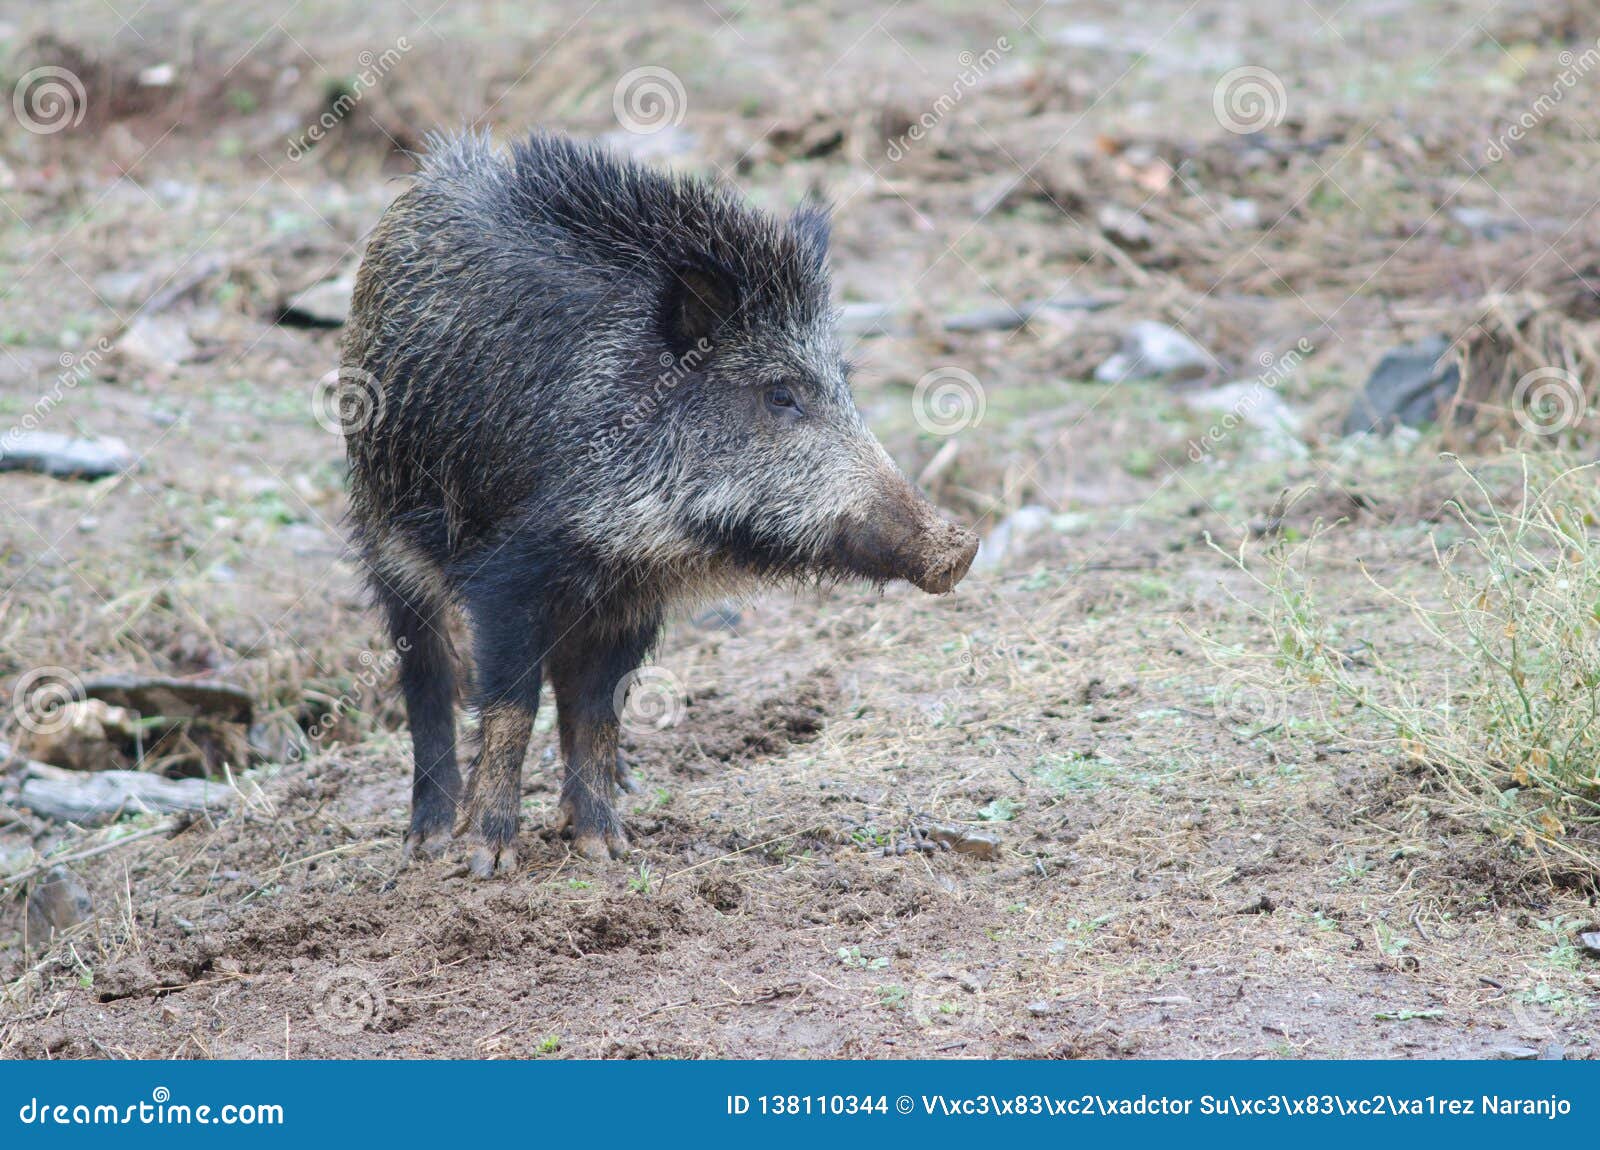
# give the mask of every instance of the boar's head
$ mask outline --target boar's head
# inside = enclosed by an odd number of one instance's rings
[[[826,214],[808,206],[784,223],[744,212],[738,220],[747,234],[708,238],[703,248],[675,260],[661,290],[658,327],[667,348],[660,361],[682,376],[660,427],[671,446],[657,455],[657,479],[671,484],[677,527],[694,543],[737,567],[763,574],[812,578],[860,578],[879,583],[903,579],[930,593],[948,592],[964,577],[978,548],[977,536],[943,517],[902,474],[866,425],[852,397],[829,298]],[[758,221],[760,235],[747,233]]]

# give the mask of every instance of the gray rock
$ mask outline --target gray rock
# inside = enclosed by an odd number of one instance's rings
[[[1579,947],[1593,957],[1600,957],[1600,931],[1580,933],[1577,937],[1577,943]]]
[[[839,318],[840,331],[844,334],[858,337],[902,334],[910,328],[904,317],[897,312],[894,305],[880,302],[856,302],[844,304],[840,309]]]
[[[1246,198],[1229,198],[1223,203],[1220,214],[1225,223],[1231,228],[1254,229],[1260,225],[1260,208],[1256,201]]]
[[[1052,515],[1047,508],[1036,505],[1028,505],[1018,509],[999,523],[980,544],[973,566],[980,570],[992,570],[1000,567],[1008,555],[1017,550],[1030,538],[1051,526]]]
[[[721,630],[736,631],[742,620],[742,614],[736,602],[728,601],[714,606],[694,617],[691,623],[699,629],[706,631],[716,631]]]
[[[970,312],[954,314],[944,318],[941,325],[946,332],[964,332],[1014,330],[1026,324],[1032,312],[1032,307],[1026,304],[1019,308],[1003,304],[995,307],[980,309]]]
[[[78,877],[64,867],[56,867],[35,885],[27,897],[27,917],[30,940],[33,944],[47,943],[56,935],[93,918],[93,901],[87,889]]]
[[[1035,318],[1055,313],[1094,311],[1110,306],[1114,300],[1082,296],[1062,296],[1026,301],[1018,306],[1004,305],[945,316],[941,325],[944,331],[954,333],[1000,330],[1013,330],[1023,326]]]
[[[1537,1060],[1540,1056],[1540,1050],[1533,1047],[1514,1045],[1498,1046],[1490,1053],[1493,1058],[1501,1060]]]
[[[694,133],[678,125],[665,125],[652,132],[634,132],[623,129],[607,133],[602,136],[602,142],[613,150],[642,161],[659,161],[675,159],[693,155],[699,146],[699,137]]]
[[[1185,334],[1167,325],[1152,321],[1138,321],[1124,335],[1122,347],[1096,369],[1095,380],[1102,382],[1118,382],[1129,378],[1168,379],[1188,379],[1203,376],[1210,369],[1213,359]]]
[[[292,298],[284,309],[283,319],[287,322],[303,326],[332,327],[342,326],[348,316],[355,283],[355,275],[353,270],[335,279],[313,285]]]
[[[1302,458],[1309,452],[1299,437],[1299,418],[1276,390],[1258,379],[1232,382],[1219,387],[1185,396],[1184,401],[1189,408],[1213,417],[1212,429],[1223,438],[1237,425],[1253,427],[1258,433],[1258,442],[1263,456],[1270,459]]]
[[[97,294],[106,299],[122,305],[133,305],[144,297],[147,274],[141,271],[113,271],[94,277],[94,287]]]
[[[1459,385],[1459,373],[1455,364],[1442,362],[1451,344],[1443,335],[1422,341],[1398,347],[1385,354],[1366,382],[1343,425],[1343,435],[1393,430],[1396,426],[1421,427],[1436,423]]]
[[[1122,247],[1135,250],[1148,248],[1153,240],[1153,233],[1150,225],[1140,213],[1112,204],[1108,204],[1100,208],[1097,214],[1097,222],[1100,229],[1108,238]]]
[[[1450,209],[1450,214],[1455,221],[1476,235],[1489,240],[1497,239],[1504,235],[1526,230],[1526,226],[1519,220],[1514,217],[1498,215],[1484,209],[1465,206],[1455,206]]]
[[[33,431],[0,436],[0,471],[22,470],[38,472],[57,477],[95,479],[124,472],[135,463],[135,457],[124,441],[117,437],[75,438],[64,434]]]
[[[149,364],[169,369],[177,366],[195,356],[196,348],[190,337],[187,324],[176,316],[146,315],[135,318],[124,331],[116,345],[124,354]]]

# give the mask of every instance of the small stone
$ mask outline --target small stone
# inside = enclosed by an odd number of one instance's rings
[[[1497,239],[1504,235],[1526,230],[1526,226],[1516,218],[1498,215],[1484,209],[1464,206],[1450,208],[1450,214],[1455,221],[1471,232],[1485,239],[1492,240]]]
[[[723,603],[712,607],[693,618],[692,623],[698,629],[708,631],[736,631],[742,620],[742,614],[735,603]]]
[[[1577,945],[1592,957],[1600,957],[1600,931],[1580,933],[1577,937]]]
[[[354,289],[355,279],[353,270],[337,278],[313,285],[292,298],[284,309],[283,319],[287,322],[303,326],[326,327],[338,327],[344,324],[349,312]]]
[[[1220,215],[1230,228],[1253,229],[1260,225],[1260,206],[1253,200],[1242,198],[1230,198],[1224,202]]]
[[[1202,438],[1191,441],[1191,459],[1198,449],[1202,455],[1225,441],[1234,428],[1242,425],[1251,427],[1257,432],[1255,443],[1259,455],[1268,460],[1306,457],[1308,450],[1298,436],[1300,421],[1278,392],[1261,379],[1231,382],[1216,388],[1186,396],[1183,402],[1192,409],[1212,417],[1210,426]]]
[[[133,320],[117,342],[117,346],[125,355],[168,370],[195,356],[196,348],[189,335],[187,324],[173,316],[143,315]]]
[[[1047,1001],[1036,1001],[1038,1002],[1029,1003],[1026,1008],[1030,1014],[1036,1017],[1044,1017],[1050,1015],[1053,1011],[1053,1004]]]
[[[1118,382],[1131,378],[1149,378],[1189,379],[1203,376],[1210,368],[1213,359],[1189,337],[1174,328],[1152,321],[1139,321],[1131,326],[1124,335],[1122,348],[1100,365],[1095,372],[1095,380],[1102,382]]]
[[[1397,425],[1415,428],[1437,423],[1445,405],[1454,395],[1460,381],[1456,364],[1443,362],[1450,344],[1443,335],[1433,338],[1393,349],[1384,355],[1369,377],[1347,416],[1342,429],[1344,435],[1393,430]]]
[[[607,147],[640,161],[665,161],[693,155],[699,145],[699,137],[694,133],[677,125],[663,125],[657,130],[649,132],[638,132],[625,130],[613,131],[602,136],[602,141]]]
[[[1535,1060],[1539,1058],[1541,1052],[1536,1048],[1526,1046],[1508,1045],[1494,1048],[1492,1052],[1493,1058],[1500,1060]]]
[[[1137,212],[1113,204],[1109,204],[1102,207],[1097,214],[1097,222],[1102,232],[1110,239],[1122,247],[1135,250],[1149,248],[1153,239],[1152,229],[1144,217]]]
[[[121,473],[135,465],[135,456],[123,440],[113,437],[89,439],[71,437],[60,433],[29,431],[0,436],[0,471],[20,470],[37,472],[60,478],[96,479]]]
[[[1014,330],[1026,324],[1031,313],[1031,307],[1018,308],[1003,304],[998,306],[969,312],[953,314],[944,318],[941,325],[945,331],[957,333],[969,332]]]
[[[906,321],[893,304],[876,302],[855,302],[843,304],[839,313],[839,327],[842,334],[860,337],[903,334],[908,328]]]
[[[1037,505],[1027,505],[1016,510],[999,523],[981,543],[973,566],[981,571],[1000,568],[1007,556],[1021,549],[1027,540],[1051,526],[1052,516],[1048,509]]]
[[[93,914],[93,902],[88,890],[77,876],[63,867],[56,867],[30,891],[27,900],[27,917],[30,941],[36,944],[47,943],[56,935],[90,919]]]
[[[957,852],[985,859],[993,859],[999,856],[1001,844],[998,838],[957,827],[934,825],[926,829],[926,837]]]

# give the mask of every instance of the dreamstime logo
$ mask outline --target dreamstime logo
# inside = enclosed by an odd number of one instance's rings
[[[360,70],[321,114],[299,137],[289,141],[285,154],[290,161],[297,162],[326,137],[328,133],[342,121],[379,81],[383,79],[413,46],[406,36],[399,36],[393,46],[378,54],[366,49],[358,53],[357,60]]]
[[[1214,689],[1212,697],[1214,712],[1219,721],[1232,726],[1250,726],[1269,727],[1282,721],[1284,697],[1281,689],[1253,676],[1230,672]]]
[[[1548,89],[1540,93],[1525,110],[1496,137],[1489,141],[1484,151],[1485,160],[1489,163],[1497,163],[1514,150],[1514,145],[1520,142],[1557,109],[1568,92],[1600,65],[1600,39],[1579,54],[1565,49],[1556,57],[1560,69]]]
[[[352,687],[335,698],[322,715],[305,730],[306,744],[314,744],[329,734],[343,716],[356,709],[362,696],[386,677],[411,648],[410,640],[403,636],[397,640],[393,650],[377,654],[365,649],[356,657],[363,670],[356,675]],[[302,745],[291,749],[288,756],[289,761],[297,761],[304,753],[307,747]]]
[[[89,378],[112,349],[109,339],[101,337],[93,347],[81,355],[63,351],[57,360],[60,368],[52,387],[35,401],[28,412],[0,438],[0,453],[10,450],[24,434],[36,430],[80,383]]]
[[[676,74],[664,67],[645,66],[628,71],[618,80],[613,92],[613,112],[620,126],[633,134],[650,135],[682,124],[687,111],[687,95],[683,84]]]
[[[12,710],[20,727],[34,734],[47,735],[58,733],[70,725],[72,717],[71,704],[84,697],[83,683],[75,673],[63,667],[47,666],[28,671],[17,679],[12,692]]]
[[[955,367],[941,367],[927,373],[915,384],[913,395],[913,412],[916,422],[927,433],[938,436],[948,436],[980,424],[986,409],[986,394],[979,380],[969,372]]]
[[[1187,454],[1191,462],[1197,463],[1218,446],[1241,424],[1270,393],[1275,393],[1315,348],[1311,341],[1302,337],[1292,349],[1277,357],[1264,351],[1258,361],[1263,370],[1234,404],[1214,423],[1210,425],[1203,436],[1189,441]]]
[[[981,983],[970,973],[964,970],[941,969],[923,975],[909,992],[908,1003],[910,1014],[920,1026],[927,1030],[954,1035],[975,1033],[985,1025],[988,1013],[986,993]]]
[[[326,974],[315,985],[313,1008],[315,1018],[323,1028],[333,1034],[347,1036],[378,1025],[387,1004],[381,985],[374,975],[358,967],[346,965]]]
[[[699,369],[713,348],[709,339],[702,337],[680,355],[665,350],[659,354],[658,363],[662,369],[650,391],[641,396],[616,424],[603,430],[592,438],[588,445],[587,454],[591,463],[598,463],[652,418],[682,381]]]
[[[917,144],[924,140],[964,99],[967,93],[998,64],[1002,56],[1011,51],[1012,45],[1006,36],[1000,36],[994,45],[976,57],[970,50],[959,53],[957,60],[962,69],[948,91],[941,93],[931,106],[916,119],[906,131],[887,145],[886,156],[892,162],[897,163]]]
[[[1287,95],[1281,78],[1271,70],[1260,66],[1248,65],[1230,70],[1219,79],[1213,90],[1213,110],[1215,118],[1222,127],[1235,134],[1251,134],[1282,123],[1287,110]]]
[[[637,669],[624,676],[617,685],[613,694],[613,708],[621,728],[632,734],[646,734],[659,732],[675,726],[683,719],[687,704],[685,695],[675,675],[661,667],[651,666]]]
[[[373,374],[357,367],[345,366],[326,374],[318,380],[312,394],[312,413],[318,424],[331,433],[347,437],[375,425],[381,420],[386,399],[382,386]]]
[[[1554,367],[1542,367],[1524,374],[1514,386],[1512,397],[1514,415],[1520,425],[1531,434],[1542,436],[1554,435],[1573,427],[1582,420],[1586,412],[1587,402],[1581,383],[1568,371]]]
[[[84,84],[74,72],[60,66],[42,66],[25,73],[18,81],[13,91],[12,103],[14,115],[24,129],[34,134],[46,135],[77,126],[83,121],[87,110],[87,94]]]

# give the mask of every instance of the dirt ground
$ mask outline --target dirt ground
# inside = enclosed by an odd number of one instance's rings
[[[1342,440],[1343,414],[1385,348],[1428,335],[1484,293],[1592,260],[1594,139],[1579,112],[1586,76],[1514,143],[1495,145],[1600,32],[1600,10],[1500,3],[883,5],[477,3],[408,5],[147,3],[120,28],[101,3],[0,7],[6,88],[37,66],[66,68],[82,85],[58,131],[6,122],[0,150],[0,424],[23,422],[52,394],[40,429],[123,438],[139,466],[95,483],[0,472],[0,687],[41,668],[222,678],[257,700],[250,754],[226,764],[232,805],[212,815],[77,827],[29,811],[13,761],[0,789],[0,1051],[11,1057],[1593,1057],[1600,965],[1570,941],[1599,920],[1594,886],[1445,811],[1428,776],[1383,738],[1353,738],[1302,692],[1263,691],[1217,656],[1268,643],[1231,552],[1270,531],[1326,525],[1316,573],[1369,632],[1406,625],[1367,575],[1425,586],[1433,531],[1458,481],[1440,432]],[[411,765],[392,662],[343,544],[343,443],[319,406],[339,335],[285,315],[297,292],[348,271],[428,129],[474,122],[507,137],[538,124],[598,137],[654,162],[717,172],[775,210],[820,190],[836,203],[834,265],[863,411],[905,471],[988,541],[978,569],[949,597],[845,587],[720,604],[674,622],[655,660],[659,720],[632,724],[624,745],[643,788],[623,804],[635,853],[608,866],[577,859],[553,829],[559,772],[548,696],[528,758],[517,874],[478,883],[455,858],[399,869]],[[1139,320],[1184,331],[1206,352],[1192,378],[1095,382],[1093,373]],[[27,909],[41,857],[65,856],[93,902],[89,920],[41,939]],[[1219,424],[1218,385],[1263,377],[1294,418],[1292,432]],[[621,82],[642,67],[673,122],[658,131]],[[1058,303],[1019,328],[984,318],[1043,298]],[[1260,102],[1228,102],[1238,68]]]

